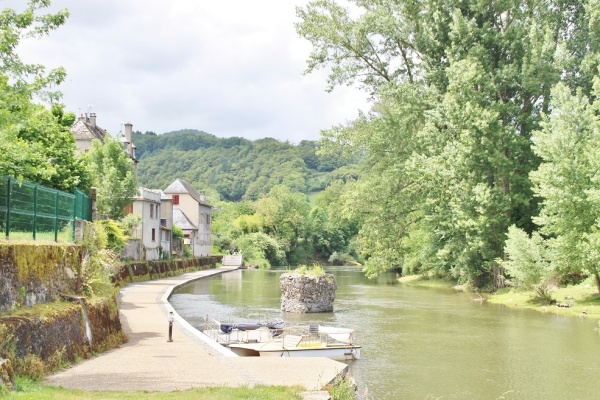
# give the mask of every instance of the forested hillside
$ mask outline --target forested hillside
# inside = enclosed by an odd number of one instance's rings
[[[262,194],[267,194],[275,185],[284,185],[296,192],[308,193],[323,190],[332,179],[346,180],[350,177],[356,177],[355,160],[334,155],[322,156],[317,154],[317,142],[303,141],[297,145],[268,138],[252,141],[240,137],[222,138],[197,130],[183,130],[158,135],[153,132],[134,132],[133,141],[137,147],[136,154],[140,160],[138,175],[141,185],[152,188],[164,188],[176,178],[183,178],[200,190],[216,190],[225,201],[256,200]]]

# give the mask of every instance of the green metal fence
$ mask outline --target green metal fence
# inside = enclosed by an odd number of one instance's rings
[[[7,239],[38,239],[60,241],[74,241],[75,219],[81,219],[91,221],[91,198],[81,191],[77,189],[71,194],[28,182],[0,175],[0,228]]]

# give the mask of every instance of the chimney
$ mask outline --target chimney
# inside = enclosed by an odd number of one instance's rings
[[[203,191],[199,192],[199,194],[200,200],[204,202],[205,200],[205,193]]]
[[[96,126],[96,114],[94,113],[90,113],[89,116],[89,120],[92,127],[95,128]]]
[[[132,123],[128,122],[124,124],[124,136],[127,142],[127,152],[132,158],[133,156],[132,131]]]

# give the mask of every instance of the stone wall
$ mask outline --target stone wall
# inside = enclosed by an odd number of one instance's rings
[[[81,247],[73,244],[15,244],[11,242],[0,243],[0,313],[18,306],[31,306],[35,304],[50,302],[56,300],[61,293],[78,293],[80,283],[78,279],[80,270],[82,254]]]
[[[333,311],[333,302],[335,299],[335,292],[337,288],[335,277],[331,274],[326,273],[320,276],[307,275],[294,273],[286,273],[281,275],[280,279],[281,299],[281,310],[286,312],[303,313],[329,312]]]
[[[138,261],[130,262],[124,265],[115,276],[114,279],[122,281],[131,280],[135,277],[149,276],[151,279],[157,277],[174,273],[180,273],[184,272],[189,268],[199,268],[203,269],[214,268],[222,259],[221,254],[212,256],[183,259],[178,259],[151,261]]]
[[[0,316],[0,329],[3,339],[0,349],[0,359],[4,358],[10,361],[16,374],[27,374],[35,359],[44,364],[46,371],[59,367],[62,362],[72,362],[81,357],[85,358],[94,352],[101,352],[110,347],[116,340],[121,342],[124,337],[121,328],[117,303],[115,298],[103,298],[86,304],[93,339],[91,345],[86,338],[84,313],[80,302],[68,303],[61,307],[48,311],[48,315],[43,315],[32,317],[20,314]]]

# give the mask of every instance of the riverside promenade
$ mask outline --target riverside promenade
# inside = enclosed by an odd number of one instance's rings
[[[123,329],[130,340],[120,348],[111,350],[79,363],[46,378],[46,383],[67,388],[98,391],[148,391],[165,392],[199,387],[218,386],[234,387],[238,386],[269,385],[302,386],[308,391],[318,391],[348,369],[345,364],[326,358],[279,358],[239,357],[195,329],[176,313],[173,328],[173,342],[168,342],[168,312],[173,310],[168,301],[171,291],[177,286],[189,281],[238,269],[234,267],[219,267],[145,282],[130,284],[120,291],[120,316]]]

